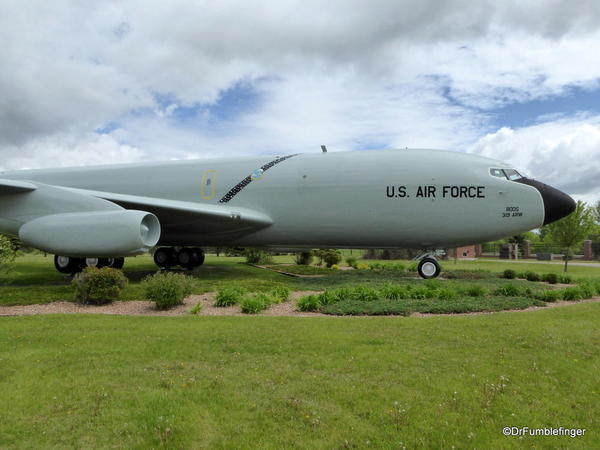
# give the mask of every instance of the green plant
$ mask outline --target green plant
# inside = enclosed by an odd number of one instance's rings
[[[295,263],[298,265],[309,265],[312,263],[313,259],[313,255],[312,251],[303,251],[305,252],[298,253],[295,257]]]
[[[268,252],[255,248],[247,248],[244,250],[244,254],[247,263],[254,264],[269,264],[273,262],[272,255]]]
[[[521,295],[521,291],[519,287],[513,284],[505,284],[505,285],[498,287],[494,292],[495,295],[505,296],[508,297],[512,297]]]
[[[158,272],[153,275],[147,277],[143,280],[142,285],[144,289],[146,298],[154,302],[157,309],[162,310],[169,309],[183,303],[184,298],[191,294],[193,289],[193,280],[185,275],[179,273],[167,272]]]
[[[585,298],[585,294],[580,287],[573,286],[575,287],[569,287],[562,290],[562,299],[567,301],[571,301],[580,300],[584,298]]]
[[[548,302],[554,302],[561,299],[562,297],[562,292],[559,290],[552,289],[550,290],[544,291],[537,295],[536,298],[543,301]]]
[[[531,271],[527,271],[525,275],[526,275],[526,279],[531,282],[536,282],[540,281],[540,276],[536,273]]]
[[[407,288],[404,286],[391,284],[387,284],[382,287],[381,291],[382,297],[387,299],[396,300],[408,298],[409,294]]]
[[[8,271],[16,256],[16,252],[13,245],[12,240],[7,236],[0,234],[0,274]]]
[[[413,262],[409,264],[407,268],[407,271],[412,272],[417,272],[418,268],[418,262]]]
[[[483,297],[487,294],[487,290],[483,287],[478,285],[473,285],[467,287],[463,290],[464,294],[470,297]]]
[[[72,284],[75,288],[75,297],[77,302],[84,304],[106,304],[118,299],[121,292],[127,284],[127,279],[120,270],[106,267],[99,269],[95,267],[87,267],[73,278]]]
[[[227,286],[218,290],[215,301],[214,306],[219,307],[227,307],[231,306],[240,302],[245,294],[246,294],[246,290],[243,288],[235,286]]]
[[[358,263],[355,268],[355,269],[360,270],[369,270],[369,265],[362,263]]]
[[[333,250],[329,249],[331,250],[325,250],[322,254],[322,258],[328,268],[331,268],[334,264],[338,265],[340,262],[342,258],[341,252],[337,250]]]
[[[189,312],[191,315],[195,315],[200,313],[201,312],[203,307],[202,303],[199,302],[191,308]]]
[[[300,298],[297,303],[297,306],[300,311],[309,312],[313,312],[318,310],[321,306],[320,300],[320,296],[314,295],[310,295]]]
[[[543,281],[544,281],[550,284],[556,284],[558,281],[558,275],[554,273],[548,273],[543,276]]]
[[[246,314],[256,314],[268,308],[274,301],[270,295],[263,293],[257,293],[255,294],[248,294],[242,299],[240,303],[241,311]]]
[[[441,288],[436,291],[436,297],[441,300],[449,300],[457,297],[458,293],[454,289],[446,287],[447,288]]]
[[[526,276],[526,272],[519,272],[516,274],[516,278],[521,279],[526,279],[527,275]]]
[[[502,277],[506,279],[515,279],[517,274],[516,275],[516,271],[511,269],[507,269],[505,270],[504,271]]]
[[[290,294],[290,289],[284,286],[277,286],[270,291],[270,295],[272,299],[273,299],[275,303],[281,303],[287,301],[288,298]]]
[[[353,256],[347,256],[345,260],[346,264],[351,267],[355,267],[357,262],[357,258]]]
[[[567,275],[559,275],[558,278],[558,282],[562,284],[571,284],[572,282],[573,281],[571,276]]]

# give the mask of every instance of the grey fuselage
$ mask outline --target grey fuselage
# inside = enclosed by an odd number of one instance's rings
[[[0,174],[1,178],[38,181],[50,185],[179,201],[244,208],[260,212],[271,218],[273,224],[249,233],[233,234],[204,229],[192,221],[178,221],[159,216],[162,228],[159,245],[365,248],[444,248],[489,241],[540,227],[544,221],[544,205],[540,192],[531,186],[492,176],[489,168],[512,168],[505,163],[470,154],[435,150],[400,150],[334,152],[291,155],[285,159],[269,156],[238,159],[197,160],[6,172]]]

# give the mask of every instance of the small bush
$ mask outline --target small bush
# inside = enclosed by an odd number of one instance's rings
[[[483,297],[486,295],[487,291],[484,287],[477,285],[472,285],[474,286],[469,286],[463,291],[466,296],[473,297]]]
[[[436,297],[440,300],[449,300],[457,297],[459,295],[458,294],[454,289],[450,288],[441,288],[436,291]]]
[[[526,272],[526,279],[531,282],[539,282],[540,280],[540,276],[536,273],[531,271],[527,271],[529,272]]]
[[[240,302],[245,294],[246,294],[246,290],[244,288],[233,286],[228,286],[218,290],[214,306],[219,307],[228,307],[236,304]]]
[[[284,286],[277,286],[270,291],[270,296],[275,303],[281,303],[286,302],[290,294],[290,289]]]
[[[295,263],[298,265],[309,265],[312,263],[313,259],[313,253],[309,251],[305,252],[302,252],[296,255],[295,258]]]
[[[360,301],[372,301],[376,300],[380,297],[379,292],[375,289],[364,286],[358,286],[353,288],[349,298]]]
[[[244,254],[247,263],[254,264],[269,264],[273,262],[272,255],[266,251],[255,248],[248,248],[244,250]]]
[[[516,274],[516,278],[521,279],[526,279],[527,275],[527,273],[525,272],[519,272]]]
[[[407,271],[412,272],[417,272],[418,270],[418,262],[411,262],[407,268]]]
[[[146,298],[154,302],[157,309],[162,310],[166,310],[183,303],[184,298],[191,294],[193,289],[193,280],[182,274],[170,272],[158,272],[153,275],[146,277],[142,283],[145,293]]]
[[[13,243],[9,237],[5,235],[0,234],[0,273],[6,273],[10,269],[13,262],[16,256],[16,252]]]
[[[497,295],[501,296],[512,297],[521,295],[521,291],[519,287],[515,285],[511,284],[508,284],[501,286],[494,291],[494,294]]]
[[[127,279],[120,270],[106,267],[99,269],[95,267],[86,267],[82,272],[78,274],[73,278],[72,283],[75,288],[75,297],[77,302],[84,304],[95,304],[97,305],[109,303],[117,299],[124,288],[127,284]]]
[[[580,283],[578,287],[581,291],[583,296],[583,298],[591,298],[595,296],[596,294],[596,288],[594,284],[586,280],[585,282]]]
[[[193,315],[199,314],[202,310],[203,306],[202,303],[198,303],[191,308],[189,313]]]
[[[561,299],[562,297],[562,291],[553,289],[551,290],[544,291],[536,296],[537,299],[547,302],[554,302]]]
[[[405,299],[409,297],[409,293],[405,286],[400,285],[386,284],[381,290],[382,297],[393,300]]]
[[[256,314],[268,308],[274,301],[268,294],[260,293],[255,294],[247,295],[240,301],[241,312],[248,314]]]
[[[356,265],[355,269],[360,270],[368,270],[369,268],[368,264],[360,263]]]
[[[385,265],[380,263],[374,262],[376,263],[369,263],[368,265],[370,270],[383,270],[385,267]]]
[[[334,264],[338,265],[341,261],[342,257],[341,253],[337,250],[324,250],[321,256],[326,265],[326,267],[331,268]]]
[[[343,298],[344,292],[340,290],[327,290],[317,296],[316,296],[320,305],[325,305],[333,303],[338,301]]]
[[[515,271],[511,269],[506,269],[505,271],[504,269],[503,275],[502,277],[506,279],[515,279],[517,274],[516,271]]]
[[[572,280],[571,276],[567,275],[559,275],[558,278],[558,282],[562,284],[571,284],[573,280]]]
[[[331,269],[335,270],[339,270],[340,269],[339,265],[335,264],[334,263],[331,267]]]
[[[551,284],[556,284],[558,281],[558,275],[554,273],[548,273],[543,276],[543,280],[548,283]]]
[[[350,267],[355,267],[357,263],[357,258],[353,256],[347,256],[345,260],[346,264]]]
[[[568,301],[573,301],[580,300],[585,298],[585,295],[583,291],[578,287],[569,287],[562,290],[562,299]]]
[[[321,296],[314,295],[311,295],[300,298],[297,303],[297,306],[300,311],[307,312],[311,312],[318,311],[322,305],[321,304],[319,298]]]

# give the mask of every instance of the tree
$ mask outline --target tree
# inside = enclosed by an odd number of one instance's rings
[[[580,244],[588,235],[594,227],[595,223],[593,208],[587,207],[586,202],[578,201],[575,211],[568,216],[547,226],[547,235],[552,243],[564,249],[564,258],[565,262],[564,271],[567,272],[568,268],[568,261],[572,256],[574,247]]]

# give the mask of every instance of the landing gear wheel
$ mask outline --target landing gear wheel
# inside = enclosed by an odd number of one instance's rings
[[[192,249],[186,248],[182,248],[177,254],[177,261],[179,265],[185,268],[190,269],[196,266],[196,261],[194,253]]]
[[[435,278],[438,277],[441,271],[441,267],[435,258],[427,257],[421,260],[418,265],[418,272],[421,277],[425,279]]]
[[[110,264],[110,259],[108,258],[85,258],[83,262],[83,267],[93,267],[100,268],[111,265]]]
[[[120,257],[122,258],[108,258],[108,261],[106,265],[108,267],[116,269],[122,269],[122,268],[124,264],[124,258]]]
[[[156,250],[154,254],[154,262],[158,267],[167,269],[176,264],[177,264],[175,252],[170,248],[165,247],[161,247]]]
[[[205,255],[202,249],[200,248],[192,248],[191,250],[193,255],[194,267],[198,267],[200,266],[204,263],[205,259]]]
[[[69,274],[73,274],[77,272],[81,269],[81,258],[78,258],[56,255],[54,257],[54,263],[55,267],[60,273]]]

